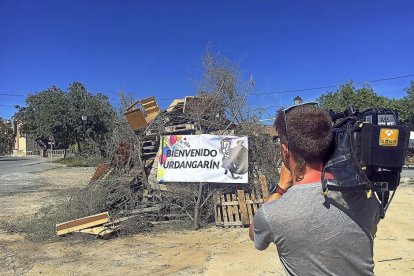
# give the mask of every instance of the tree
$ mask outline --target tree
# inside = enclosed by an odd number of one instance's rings
[[[115,112],[108,100],[108,97],[100,93],[93,95],[87,91],[83,84],[79,82],[74,82],[69,86],[67,96],[68,96],[69,108],[71,111],[72,117],[71,115],[73,130],[73,137],[80,149],[81,141],[85,142],[87,139],[103,154],[105,154],[104,143],[112,130],[115,116]],[[86,116],[86,120],[82,121],[82,116]]]
[[[87,91],[83,84],[79,82],[75,82],[69,85],[68,92],[65,92],[54,86],[44,91],[31,95],[26,98],[26,107],[21,107],[14,118],[22,124],[22,132],[26,134],[30,134],[37,140],[39,139],[46,143],[52,139],[56,142],[56,147],[63,148],[68,148],[69,145],[76,143],[80,152],[82,150],[81,143],[85,145],[87,141],[104,153],[104,145],[105,140],[112,129],[113,121],[115,113],[109,102],[107,97],[100,93],[94,95]],[[82,115],[87,115],[87,121],[82,121]]]
[[[392,99],[382,96],[378,96],[370,86],[366,86],[356,89],[351,81],[341,86],[335,91],[322,94],[318,99],[319,102],[324,109],[331,109],[337,112],[342,111],[351,105],[357,108],[361,111],[368,108],[380,108],[378,107],[386,108],[398,111],[400,122],[410,124],[412,130],[414,125],[414,81],[411,81],[410,86],[405,89],[406,95],[401,99]]]
[[[11,153],[13,148],[14,139],[13,130],[11,122],[0,117],[0,156]]]
[[[67,147],[72,139],[71,130],[72,132],[70,121],[71,114],[67,107],[67,101],[65,93],[60,89],[54,86],[37,94],[29,95],[26,99],[26,107],[21,107],[14,117],[16,121],[21,122],[21,131],[26,134],[31,134],[37,140],[42,140],[45,144],[52,139],[55,139],[57,147]]]
[[[411,81],[410,86],[405,89],[406,94],[405,96],[399,103],[400,119],[405,123],[407,123],[411,125],[411,130],[413,130],[414,128],[414,81]]]
[[[318,100],[322,107],[326,109],[331,109],[337,112],[343,111],[350,106],[353,106],[361,111],[368,108],[381,107],[392,107],[392,100],[382,96],[378,96],[370,86],[366,86],[356,89],[351,81],[343,85],[342,85],[335,91],[326,93],[321,95]]]

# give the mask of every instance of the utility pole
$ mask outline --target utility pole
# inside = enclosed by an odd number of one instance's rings
[[[85,152],[86,138],[86,127],[87,115],[82,115],[81,117],[83,124],[83,131],[85,144],[83,148],[84,148],[83,152]]]
[[[53,148],[54,140],[52,140],[47,143],[50,144],[50,150],[51,162],[53,162]]]

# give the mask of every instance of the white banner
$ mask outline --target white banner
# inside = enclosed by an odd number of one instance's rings
[[[234,136],[225,136],[202,134],[204,135],[180,135],[162,136],[157,156],[158,167],[157,174],[157,182],[204,182],[227,183],[248,183],[248,140],[247,136],[240,137]]]

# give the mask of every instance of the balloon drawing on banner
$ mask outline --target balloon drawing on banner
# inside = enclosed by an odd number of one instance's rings
[[[204,133],[203,135],[180,135],[162,136],[157,158],[158,159],[157,180],[160,182],[197,182],[201,181],[206,182],[229,183],[248,183],[248,141],[247,137],[209,135]]]

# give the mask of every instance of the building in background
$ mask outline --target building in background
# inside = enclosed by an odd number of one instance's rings
[[[25,135],[21,132],[20,126],[21,126],[18,122],[14,121],[13,123],[14,133],[14,142],[13,156],[26,156],[27,154],[27,143]]]
[[[13,156],[19,156],[19,157],[31,155],[39,155],[43,156],[44,152],[43,154],[42,148],[30,135],[24,134],[21,130],[21,124],[15,121],[13,122],[14,136],[14,141]]]
[[[299,96],[296,96],[293,101],[294,101],[294,105],[298,105],[303,103],[303,99]]]

